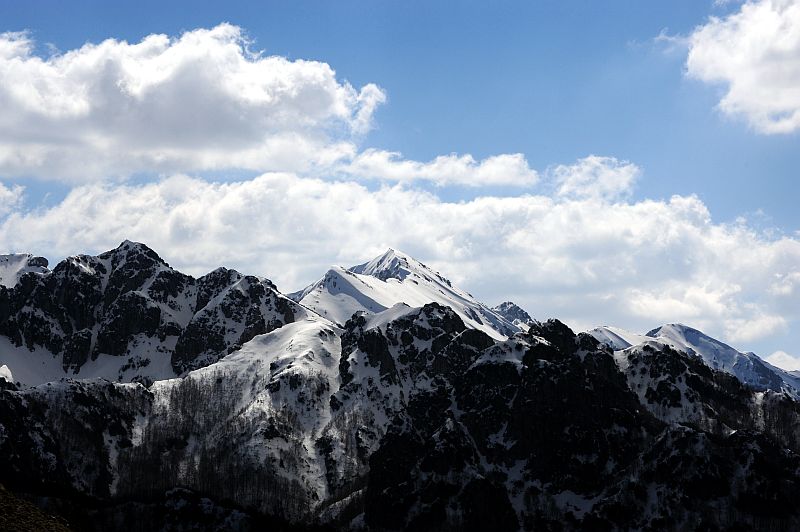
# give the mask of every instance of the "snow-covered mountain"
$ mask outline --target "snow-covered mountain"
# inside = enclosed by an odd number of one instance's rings
[[[753,526],[784,531],[800,528],[800,510],[792,503],[800,497],[800,402],[794,400],[789,375],[686,326],[668,325],[642,335],[607,326],[577,335],[559,320],[536,321],[510,301],[491,310],[418,261],[393,250],[357,267],[331,269],[323,279],[288,299],[269,280],[221,268],[197,279],[177,272],[145,245],[129,242],[99,256],[71,256],[51,270],[22,272],[11,287],[0,287],[0,484],[47,501],[47,510],[64,515],[82,529],[122,530],[135,520],[143,529],[248,530],[323,528],[327,530],[729,529]]]
[[[126,241],[115,249],[96,256],[82,255],[67,257],[51,271],[42,266],[47,262],[24,255],[16,255],[7,271],[17,275],[17,281],[9,287],[0,287],[0,365],[7,365],[16,380],[26,384],[37,384],[69,376],[83,378],[101,377],[116,381],[155,380],[174,377],[190,369],[214,362],[257,335],[270,331],[309,313],[306,309],[280,294],[269,280],[222,268],[196,279],[174,270],[153,251],[143,244]]]
[[[800,421],[800,406],[780,394],[757,392],[682,352],[645,346],[621,373],[608,349],[586,334],[577,335],[556,320],[533,324],[529,331],[500,342],[466,325],[452,309],[433,303],[415,309],[401,304],[374,315],[356,314],[341,329],[314,315],[256,337],[231,354],[184,377],[156,382],[148,387],[97,380],[65,381],[22,390],[0,385],[0,480],[14,488],[48,494],[48,506],[84,504],[97,529],[120,529],[126,515],[141,520],[173,515],[175,504],[207,518],[194,529],[229,529],[232,514],[242,530],[259,530],[257,515],[278,516],[299,525],[323,524],[338,530],[437,529],[523,530],[558,527],[606,529],[688,528],[705,519],[721,528],[771,515],[770,528],[789,529],[800,523],[800,514],[787,502],[800,495],[800,435],[789,429]],[[189,492],[174,502],[176,485]],[[239,513],[223,505],[233,500]]]
[[[652,330],[643,335],[631,332],[615,327],[603,326],[588,332],[597,340],[608,345],[616,351],[636,350],[645,345],[664,345],[700,357],[710,368],[734,375],[742,382],[761,390],[783,391],[796,398],[800,398],[800,378],[789,372],[771,365],[752,352],[744,353],[693,328],[680,324],[667,324]]]
[[[470,294],[454,286],[449,280],[420,262],[401,252],[390,249],[383,254],[366,263],[349,268],[333,267],[318,281],[299,292],[290,294],[291,298],[324,317],[341,325],[358,311],[374,314],[390,308],[399,303],[404,303],[412,307],[419,307],[432,302],[451,307],[467,325],[482,331],[496,339],[503,339],[521,330],[500,314],[478,301]]]

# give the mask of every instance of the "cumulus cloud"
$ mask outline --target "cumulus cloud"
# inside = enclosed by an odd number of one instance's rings
[[[57,256],[108,249],[127,237],[148,243],[174,265],[198,275],[222,264],[270,277],[284,290],[295,290],[321,276],[331,262],[352,266],[393,246],[401,249],[431,264],[487,302],[512,298],[538,317],[558,316],[578,327],[596,326],[599,320],[645,330],[664,322],[682,321],[726,340],[747,343],[786,329],[800,317],[800,302],[789,289],[769,290],[772,286],[794,283],[800,273],[800,240],[789,237],[771,238],[752,229],[743,221],[731,225],[714,223],[705,205],[696,197],[675,196],[665,201],[623,201],[602,196],[524,195],[507,197],[481,196],[469,201],[448,202],[431,193],[399,184],[372,190],[358,182],[321,180],[288,173],[268,173],[251,180],[218,184],[181,175],[142,185],[89,184],[73,189],[62,202],[48,209],[10,214],[0,225],[1,247]]]
[[[695,29],[689,38],[689,52],[686,65],[688,75],[708,83],[718,83],[726,88],[718,107],[726,114],[743,118],[758,132],[768,134],[790,133],[800,129],[800,3],[796,0],[753,0],[744,3],[738,10],[724,17],[711,17],[707,23]]]
[[[19,208],[22,202],[24,192],[24,188],[18,185],[7,186],[0,182],[0,216],[6,215]]]
[[[557,187],[558,196],[586,199],[615,199],[629,196],[636,180],[641,173],[639,167],[627,161],[621,161],[615,158],[591,155],[570,165],[558,165],[552,168],[549,173]]]
[[[757,309],[746,318],[734,319],[729,320],[725,325],[726,338],[730,341],[744,343],[785,331],[787,324],[786,320],[783,316],[777,315],[761,315]]]
[[[773,365],[788,371],[796,371],[800,370],[800,357],[793,356],[783,351],[777,351],[765,358],[766,361]]]
[[[774,283],[770,285],[769,290],[772,294],[786,296],[793,294],[796,290],[800,289],[800,271],[794,271],[796,272],[782,273],[776,273]]]
[[[386,99],[383,91],[372,83],[358,89],[337,79],[334,70],[327,63],[287,59],[251,51],[241,28],[223,23],[215,28],[189,31],[176,38],[151,34],[135,44],[112,39],[47,57],[34,54],[34,43],[27,33],[0,33],[0,174],[84,180],[147,171],[175,172],[232,168],[262,170],[278,168],[304,170],[319,164],[324,165],[355,153],[353,139],[370,128],[375,108]]]
[[[529,167],[523,154],[504,154],[489,157],[481,161],[477,161],[470,155],[442,155],[426,163],[404,159],[400,153],[371,149],[367,149],[358,155],[339,171],[353,177],[399,182],[428,181],[440,186],[451,185],[459,185],[472,187],[487,186],[502,186],[529,187],[535,184],[539,178],[537,172]]]
[[[324,62],[285,59],[253,51],[242,29],[226,23],[210,29],[195,29],[174,38],[151,34],[135,44],[113,39],[46,57],[34,54],[35,44],[26,32],[0,33],[0,148],[0,175],[65,180],[75,183],[126,177],[139,172],[174,173],[236,169],[255,171],[289,171],[312,175],[340,174],[351,178],[399,182],[428,181],[440,186],[532,186],[538,177],[521,154],[500,154],[477,161],[470,155],[442,155],[427,163],[405,159],[399,153],[370,149],[359,153],[358,142],[372,126],[374,112],[386,99],[384,91],[372,82],[358,89],[337,79],[335,71]]]

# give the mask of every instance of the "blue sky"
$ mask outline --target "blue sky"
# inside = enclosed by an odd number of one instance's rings
[[[175,265],[198,274],[221,263],[270,276],[289,291],[315,279],[330,262],[355,263],[392,245],[437,266],[488,302],[513,297],[539,317],[557,315],[577,328],[606,323],[643,331],[668,321],[684,321],[749,350],[800,356],[800,210],[796,209],[800,157],[800,103],[791,89],[799,83],[800,45],[784,51],[782,63],[761,71],[776,32],[753,14],[770,13],[788,36],[800,35],[794,0],[630,2],[606,2],[96,2],[2,2],[0,28],[7,45],[23,47],[2,60],[25,67],[0,71],[0,94],[15,112],[0,123],[0,242],[7,251],[31,251],[57,259],[71,253],[102,251],[125,237],[146,241]],[[262,75],[304,94],[267,104],[231,96],[228,78],[241,90],[262,90]],[[135,45],[155,33],[168,38],[145,74],[128,70],[135,53],[119,41]],[[284,58],[287,64],[260,62],[240,48],[244,34],[249,49]],[[256,197],[282,202],[288,226],[265,205],[247,206]],[[748,35],[759,35],[764,51],[719,44],[744,42]],[[277,170],[292,177],[260,179],[255,176]],[[163,58],[170,66],[164,80],[155,75]],[[103,50],[81,46],[116,39]],[[212,53],[198,60],[192,45]],[[78,57],[69,69],[58,57]],[[179,45],[185,32],[196,44]],[[269,236],[279,224],[284,238]],[[224,205],[244,205],[233,214]],[[202,76],[217,69],[221,79]]]

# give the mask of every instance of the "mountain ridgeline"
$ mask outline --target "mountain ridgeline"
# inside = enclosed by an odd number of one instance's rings
[[[425,265],[395,250],[354,268],[334,268],[306,289],[284,297],[269,280],[221,268],[197,279],[177,272],[145,245],[129,242],[101,255],[69,257],[49,271],[46,260],[28,255],[7,256],[0,264],[0,476],[4,496],[32,515],[78,530],[629,530],[797,529],[800,525],[800,387],[795,376],[682,325],[666,325],[643,336],[607,326],[577,334],[558,320],[537,321],[510,301],[491,309]]]
[[[174,270],[153,251],[144,245],[127,241],[114,250],[95,256],[80,255],[67,258],[50,271],[44,268],[37,272],[21,275],[12,287],[7,279],[0,289],[0,332],[13,345],[5,345],[14,374],[23,381],[35,382],[62,376],[99,376],[121,381],[141,380],[145,382],[168,377],[214,362],[259,334],[266,333],[307,314],[306,310],[278,292],[269,280],[222,268],[196,279]],[[44,358],[45,371],[40,371],[41,361],[35,358]],[[36,353],[19,352],[20,347]]]

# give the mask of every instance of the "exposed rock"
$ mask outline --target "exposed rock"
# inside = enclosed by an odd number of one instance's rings
[[[83,365],[103,355],[127,358],[133,355],[151,361],[156,357],[167,357],[176,375],[212,363],[256,336],[270,331],[307,314],[306,310],[280,294],[269,280],[239,274],[233,270],[219,269],[197,280],[174,270],[152,250],[143,244],[125,241],[117,248],[96,256],[80,255],[67,258],[50,271],[22,276],[13,288],[0,287],[0,334],[7,336],[14,344],[31,350],[43,349],[61,360],[66,375],[80,375]],[[144,378],[164,378],[172,375],[147,373],[162,365],[137,365],[141,372],[121,370],[119,378],[132,381]],[[33,257],[28,263],[44,268],[47,260]],[[118,377],[115,370],[108,378]]]

